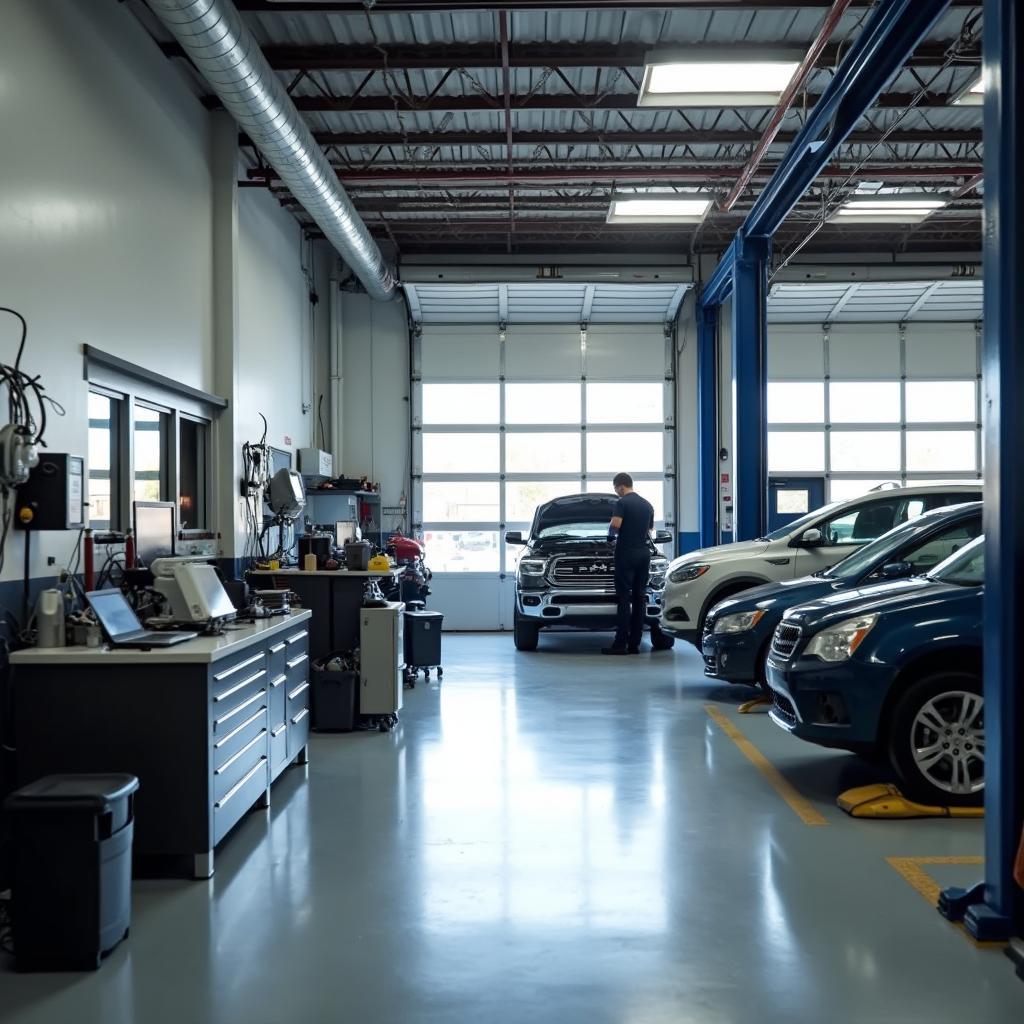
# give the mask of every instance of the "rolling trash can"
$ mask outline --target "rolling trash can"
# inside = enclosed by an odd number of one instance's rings
[[[406,667],[406,681],[413,686],[419,670],[423,670],[425,679],[429,680],[431,669],[436,668],[439,680],[443,675],[443,669],[441,665],[441,641],[443,614],[437,611],[413,608],[404,612],[404,651]]]
[[[11,822],[14,852],[12,899],[12,927],[17,970],[98,969],[102,957],[128,935],[131,909],[131,866],[134,819],[133,795],[140,786],[136,777],[126,774],[70,774],[46,776],[12,793],[4,803]]]

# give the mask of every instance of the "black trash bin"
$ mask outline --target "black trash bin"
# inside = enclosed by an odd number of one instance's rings
[[[11,818],[14,852],[12,899],[13,935],[17,970],[98,969],[101,958],[128,935],[131,906],[131,864],[133,829],[133,796],[139,785],[137,778],[127,774],[71,774],[47,776],[10,794],[4,805]]]
[[[310,675],[312,703],[313,728],[319,731],[352,731],[357,727],[358,673],[354,671],[325,670],[315,666]]]
[[[443,617],[441,612],[429,610],[407,609],[404,614],[404,655],[408,674],[413,677],[418,670],[422,669],[427,677],[431,668],[437,668],[439,677],[444,673],[441,664],[441,640]]]

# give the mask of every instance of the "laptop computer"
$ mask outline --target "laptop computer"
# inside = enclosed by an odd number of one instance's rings
[[[198,633],[189,631],[164,631],[146,630],[120,590],[112,588],[88,592],[86,596],[112,646],[126,648],[168,647],[194,638]]]

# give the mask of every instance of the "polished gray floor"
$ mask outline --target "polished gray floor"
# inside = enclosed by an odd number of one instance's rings
[[[866,778],[859,761],[794,742],[763,717],[735,715],[736,693],[704,681],[692,650],[613,660],[596,655],[597,638],[545,636],[536,655],[517,655],[508,636],[448,636],[445,683],[411,691],[397,732],[314,737],[309,769],[293,768],[275,788],[272,809],[252,813],[221,848],[211,882],[137,881],[132,936],[94,975],[0,975],[0,1019],[27,1024],[206,1024],[493,1022],[585,1024],[803,1024],[999,1024],[1022,1019],[1024,988],[1001,952],[974,947],[887,863],[886,857],[968,857],[982,852],[978,821],[869,822],[849,820],[831,806],[838,789]],[[703,708],[713,700],[828,820],[822,827],[804,824]],[[925,866],[943,884],[969,882],[979,868],[955,864]]]

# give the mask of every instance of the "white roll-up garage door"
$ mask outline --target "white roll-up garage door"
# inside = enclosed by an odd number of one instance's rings
[[[674,350],[662,316],[659,320],[627,324],[517,323],[422,323],[414,336],[413,427],[413,522],[423,532],[429,563],[435,574],[432,603],[446,614],[446,628],[473,630],[512,628],[515,565],[521,549],[504,545],[505,530],[527,530],[537,505],[565,493],[611,492],[611,478],[620,470],[632,474],[638,490],[654,504],[658,525],[674,526]]]

